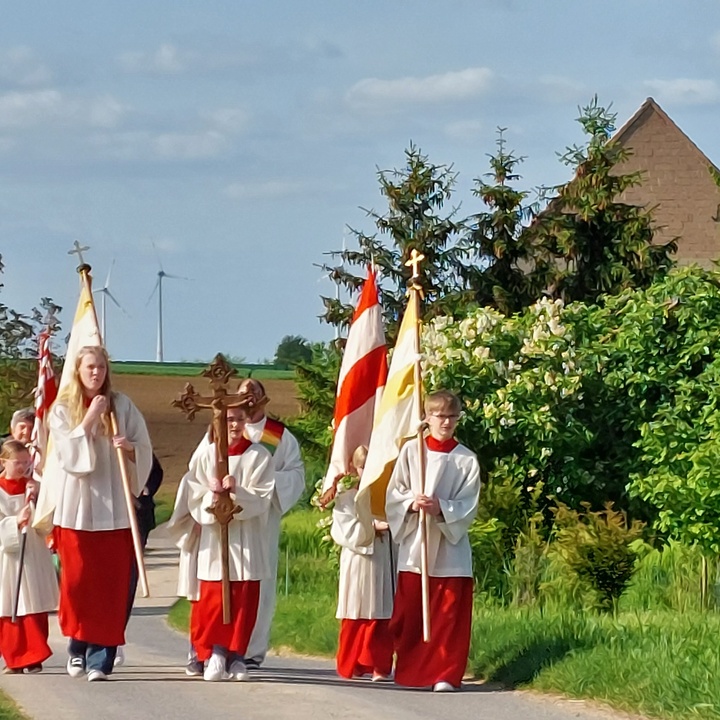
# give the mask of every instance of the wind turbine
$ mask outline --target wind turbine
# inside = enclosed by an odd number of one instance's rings
[[[104,286],[93,291],[94,295],[96,293],[101,294],[101,332],[104,344],[107,344],[106,325],[106,302],[108,298],[124,313],[127,315],[127,313],[110,291],[109,289],[110,277],[115,261],[113,258]]]
[[[158,296],[158,318],[157,341],[157,346],[156,361],[160,363],[164,362],[163,355],[163,291],[162,286],[164,278],[185,280],[189,280],[189,278],[166,273],[163,268],[159,256],[157,257],[160,268],[157,274],[157,280],[152,292],[148,299],[146,306],[149,302],[157,290]]]

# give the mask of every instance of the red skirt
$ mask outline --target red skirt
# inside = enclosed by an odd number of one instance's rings
[[[130,591],[131,571],[134,559],[131,531],[127,529],[104,531],[81,531],[55,527],[55,537],[61,565],[60,582],[60,596],[58,616],[61,632],[67,637],[94,644],[110,647],[124,644]]]
[[[337,671],[341,677],[350,678],[374,673],[389,676],[392,670],[393,650],[393,644],[389,626],[391,621],[387,619],[342,619],[341,623],[336,661]]]
[[[395,683],[410,687],[426,687],[444,681],[459,688],[466,669],[470,644],[473,596],[473,579],[465,577],[429,577],[430,611],[430,643],[423,642],[421,575],[410,572],[399,572],[391,629],[395,642],[396,656]]]
[[[210,657],[214,645],[220,646],[233,653],[244,656],[255,625],[259,603],[260,581],[231,581],[231,623],[223,624],[222,585],[221,581],[200,581],[200,596],[198,601],[192,603],[190,623],[190,638],[199,660],[204,661]]]
[[[47,641],[49,632],[48,613],[44,612],[17,617],[17,622],[13,623],[9,617],[0,617],[0,652],[7,666],[12,669],[18,669],[42,663],[50,657],[52,653]]]

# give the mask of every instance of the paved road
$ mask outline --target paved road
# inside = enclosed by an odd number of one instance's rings
[[[545,698],[526,693],[497,690],[478,684],[467,684],[461,693],[439,695],[362,681],[349,682],[337,678],[329,661],[272,657],[265,668],[252,674],[251,683],[206,683],[200,678],[187,678],[182,664],[187,650],[185,638],[167,627],[164,616],[174,601],[176,553],[159,530],[151,539],[147,560],[152,598],[138,600],[128,631],[127,662],[105,683],[89,683],[84,679],[70,679],[65,672],[65,642],[51,617],[51,644],[55,653],[39,676],[0,675],[0,688],[12,696],[29,716],[36,720],[75,720],[89,715],[107,720],[149,718],[153,720],[240,717],[255,720],[272,719],[315,720],[327,718],[352,718],[356,720],[403,720],[448,717],[457,720],[606,720],[619,717],[577,702]]]

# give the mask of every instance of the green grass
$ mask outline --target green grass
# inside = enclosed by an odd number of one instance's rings
[[[601,700],[617,708],[673,720],[692,717],[707,720],[720,718],[720,656],[717,639],[720,633],[720,617],[706,613],[681,614],[665,611],[639,614],[625,613],[616,618],[590,613],[557,612],[545,613],[538,610],[481,609],[475,611],[470,666],[476,675],[514,687],[525,687],[577,697]]]
[[[166,363],[123,361],[113,361],[111,365],[113,374],[149,375],[168,376],[189,376],[200,375],[210,363]],[[234,366],[240,375],[246,377],[251,376],[261,380],[270,379],[295,379],[295,374],[293,370],[277,369],[271,365],[243,364]]]
[[[0,720],[29,720],[28,716],[22,712],[12,698],[5,694],[0,692]]]
[[[169,492],[163,492],[162,487],[154,498],[155,502],[155,515],[156,525],[160,525],[168,520],[173,512],[175,489]]]

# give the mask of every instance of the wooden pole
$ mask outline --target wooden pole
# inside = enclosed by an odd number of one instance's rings
[[[422,395],[422,375],[420,351],[420,288],[414,281],[410,288],[411,296],[411,301],[414,305],[416,321],[415,334],[415,347],[416,357],[414,367],[414,389],[418,428],[417,435],[419,469],[421,493],[425,495],[426,477],[426,459],[423,422]],[[421,583],[423,630],[423,639],[426,643],[430,641],[431,634],[430,621],[430,604],[428,546],[427,540],[428,532],[427,527],[428,519],[425,510],[419,509],[419,520],[421,536]],[[413,275],[413,280],[417,277]]]
[[[144,560],[142,544],[138,526],[135,508],[135,499],[131,490],[125,450],[117,446],[116,450],[122,481],[123,491],[129,520],[135,557],[137,565],[139,582],[143,598],[149,596],[149,588]],[[91,280],[89,274],[91,267],[83,262],[78,269],[91,302],[94,322],[102,345],[102,341],[92,294]],[[111,407],[109,413],[111,428],[113,435],[119,435],[119,427],[114,409]],[[106,372],[110,372],[109,366]]]

